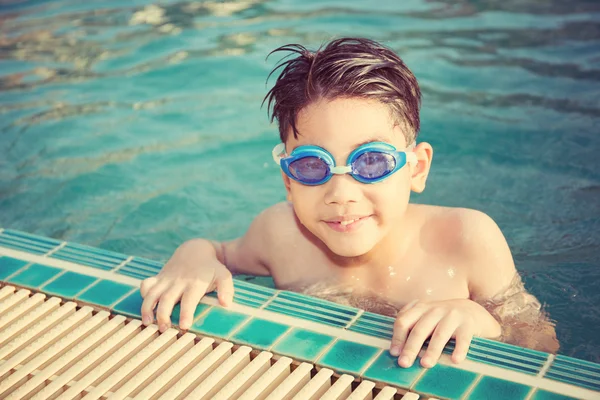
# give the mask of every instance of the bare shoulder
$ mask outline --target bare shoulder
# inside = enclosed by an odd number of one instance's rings
[[[279,265],[282,254],[290,253],[290,249],[298,247],[299,241],[302,241],[302,236],[299,229],[299,225],[292,204],[288,202],[280,202],[264,210],[258,215],[253,223],[256,227],[251,227],[251,231],[254,229],[253,235],[258,237],[263,247],[263,254],[264,262],[270,267],[271,273],[273,266]]]
[[[483,212],[466,208],[460,208],[425,206],[430,208],[421,210],[423,214],[423,234],[430,238],[426,241],[431,247],[435,247],[438,253],[445,254],[458,261],[464,270],[467,277],[471,299],[490,298],[506,289],[510,284],[516,272],[511,252],[502,231],[494,220]]]
[[[272,274],[271,268],[274,252],[280,251],[281,247],[280,237],[291,230],[295,224],[293,210],[290,204],[284,203],[279,203],[264,210],[254,218],[247,231],[242,237],[223,244],[226,264],[232,273],[237,274],[268,275]]]
[[[483,212],[465,208],[455,210],[459,215],[459,222],[462,235],[459,248],[468,268],[469,278],[469,288],[472,299],[486,299],[491,298],[507,289],[510,285],[516,273],[514,262],[509,246],[500,228],[492,218]]]
[[[260,220],[263,233],[271,242],[284,239],[287,236],[296,232],[297,230],[297,226],[293,206],[288,202],[280,202],[266,209],[256,218]]]

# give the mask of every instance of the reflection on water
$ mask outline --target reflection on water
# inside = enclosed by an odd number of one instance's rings
[[[326,3],[263,1],[119,1],[27,0],[3,4],[0,19],[0,225],[162,260],[183,240],[196,235],[227,239],[243,233],[254,214],[284,197],[277,169],[270,163],[269,150],[278,136],[260,107],[267,74],[277,59],[264,60],[270,50],[287,43],[301,43],[314,48],[334,36],[369,36],[397,50],[418,77],[423,91],[422,139],[433,143],[436,155],[427,191],[414,199],[420,202],[477,208],[493,216],[505,233],[527,287],[540,299],[556,323],[562,353],[600,362],[600,340],[593,334],[600,325],[600,299],[593,284],[600,278],[600,236],[600,171],[596,153],[600,145],[600,3],[596,1],[417,0],[386,4],[351,1]]]

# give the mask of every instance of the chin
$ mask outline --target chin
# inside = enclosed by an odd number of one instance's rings
[[[327,247],[335,254],[342,257],[349,257],[347,258],[363,256],[372,250],[375,244],[365,240],[353,240],[349,238],[346,240],[337,240],[334,242],[326,243]]]

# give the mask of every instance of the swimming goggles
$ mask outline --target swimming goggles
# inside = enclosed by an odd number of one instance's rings
[[[358,181],[364,183],[374,183],[382,181],[400,169],[407,163],[417,163],[417,158],[413,152],[397,151],[395,147],[387,143],[381,142],[371,142],[358,147],[349,155],[346,166],[336,166],[333,156],[326,150],[320,147],[312,145],[299,146],[288,156],[285,152],[285,143],[280,143],[274,147],[272,154],[275,161],[290,178],[305,185],[320,185],[329,181],[334,174],[349,174]]]

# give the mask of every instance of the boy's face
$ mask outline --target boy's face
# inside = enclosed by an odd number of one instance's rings
[[[407,164],[382,182],[367,184],[359,182],[350,175],[335,175],[325,184],[314,186],[304,185],[291,179],[282,173],[288,196],[300,221],[311,233],[317,237],[335,254],[346,257],[355,257],[368,253],[383,239],[401,230],[403,217],[407,207],[411,190],[411,175],[417,168],[413,165]],[[290,154],[296,147],[304,145],[316,145],[329,151],[334,158],[337,166],[345,165],[349,154],[359,146],[368,142],[377,141],[391,144],[398,150],[406,150],[407,143],[400,127],[393,126],[388,107],[378,101],[355,98],[340,98],[329,101],[323,100],[310,104],[298,113],[297,128],[300,134],[297,139],[290,133],[286,143],[286,153]]]

